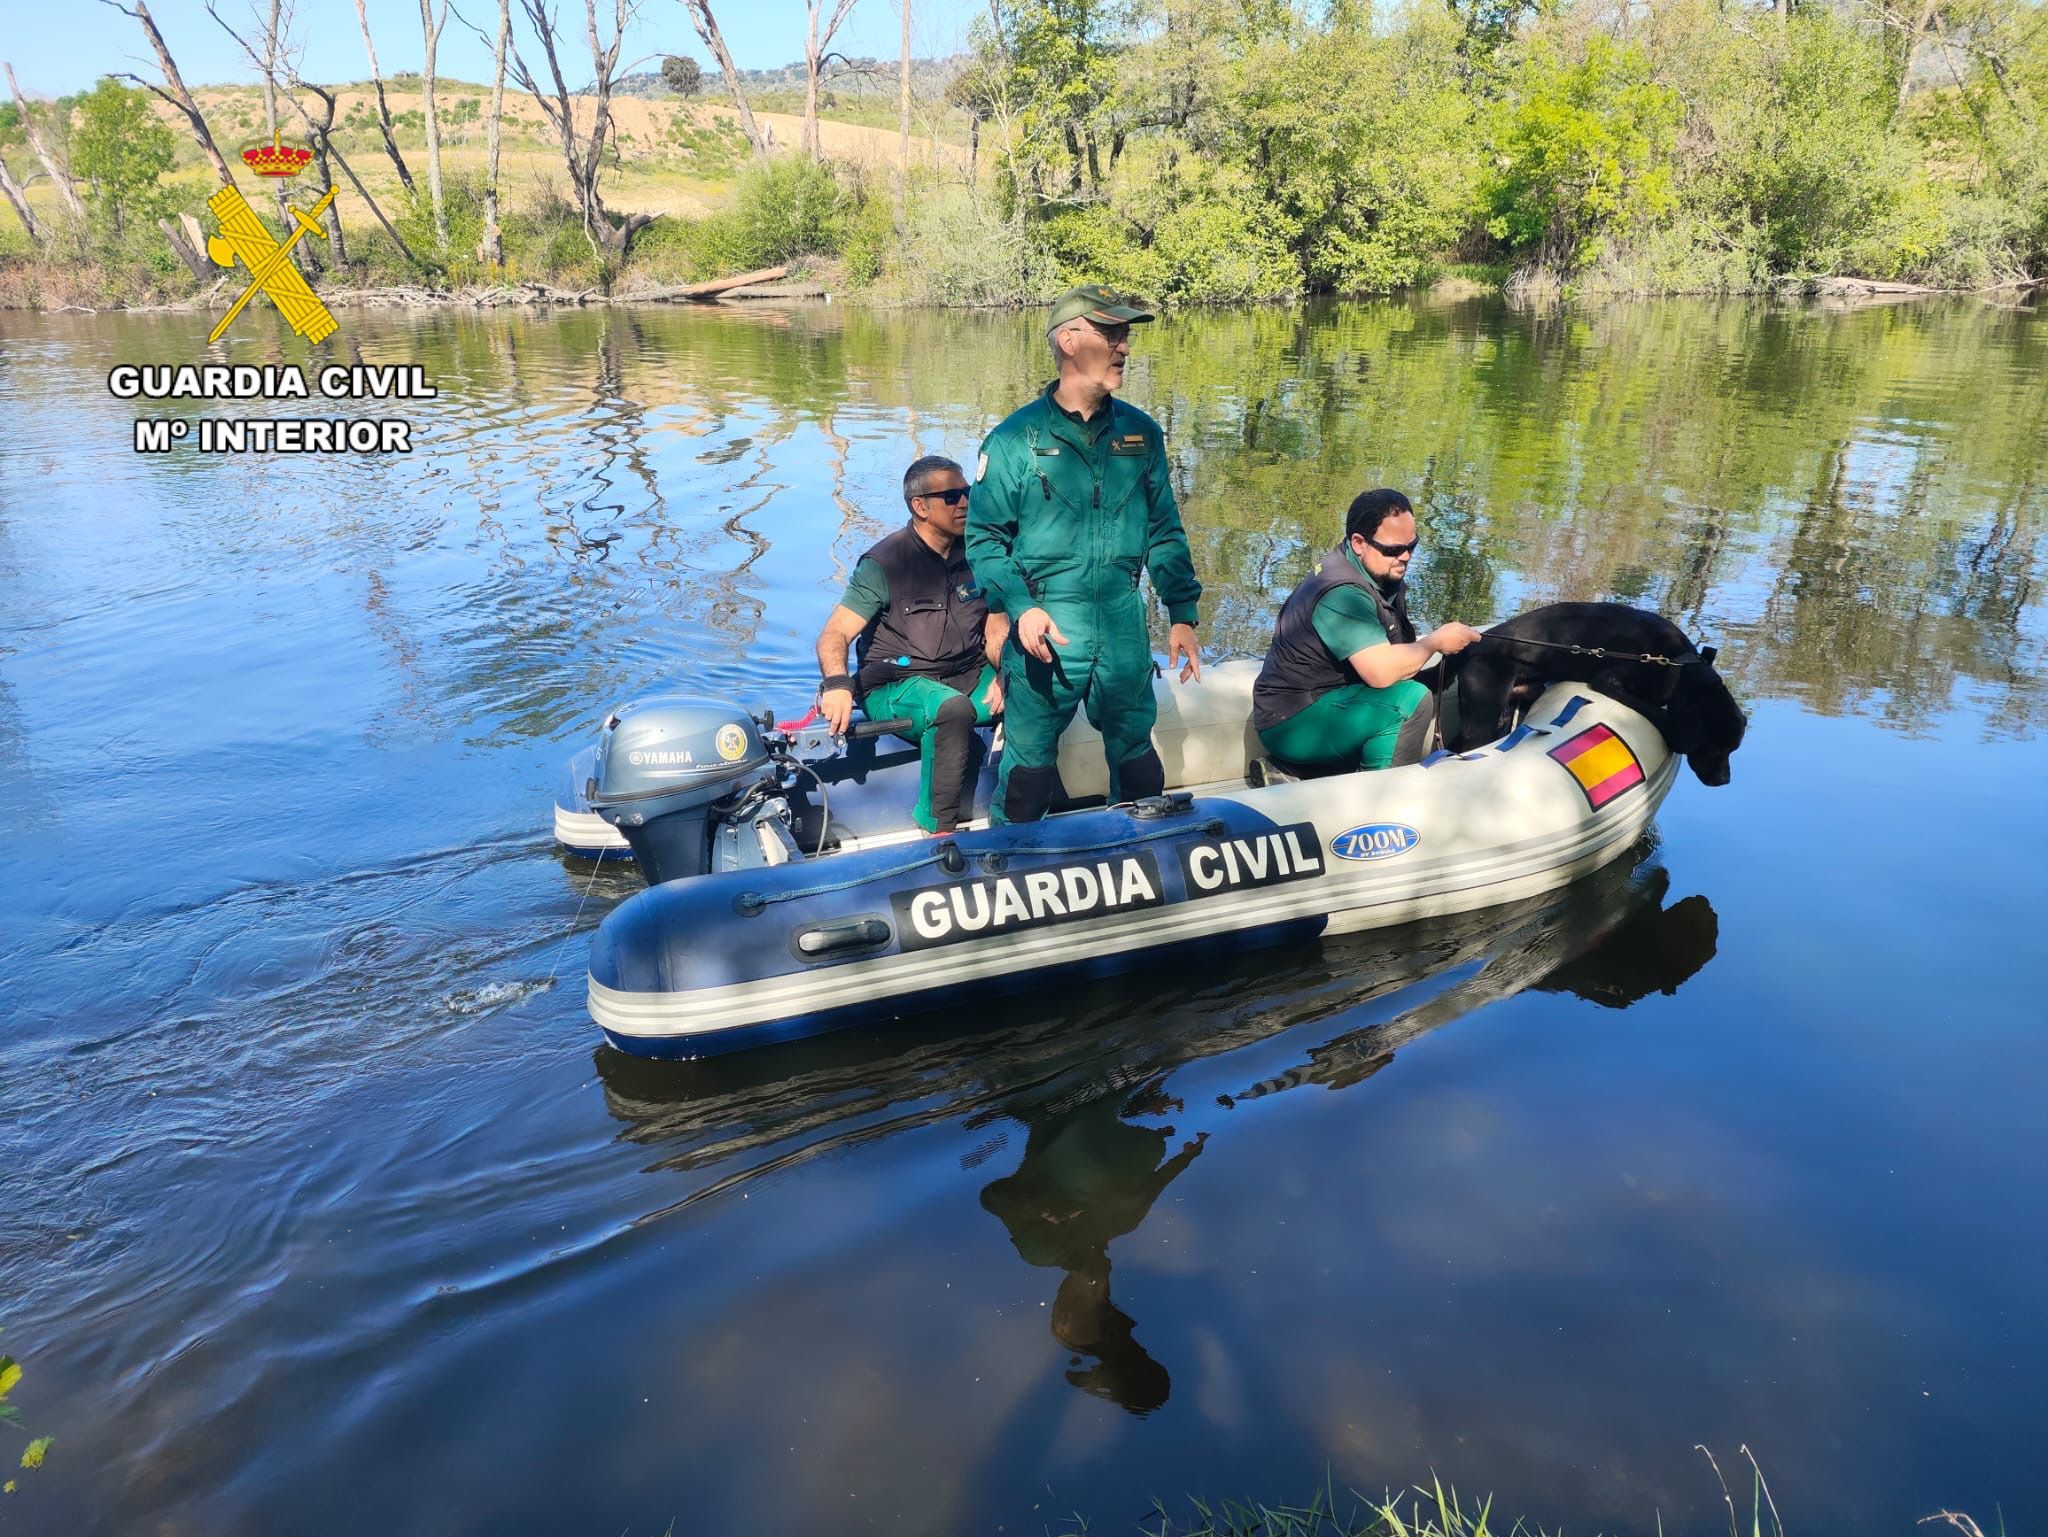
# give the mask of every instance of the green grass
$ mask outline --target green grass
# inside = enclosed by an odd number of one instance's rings
[[[1099,1527],[1078,1515],[1070,1517],[1062,1537],[1097,1537],[1100,1532],[1135,1530],[1144,1537],[1544,1537],[1546,1529],[1519,1518],[1505,1528],[1494,1523],[1491,1497],[1468,1508],[1455,1488],[1447,1488],[1433,1475],[1430,1484],[1370,1499],[1348,1489],[1340,1493],[1327,1475],[1325,1484],[1304,1503],[1211,1502],[1191,1496],[1178,1516],[1159,1500],[1133,1527]],[[1784,1525],[1758,1463],[1745,1444],[1738,1451],[1753,1469],[1749,1519],[1741,1520],[1738,1504],[1710,1450],[1699,1445],[1720,1488],[1730,1537],[1786,1537]],[[1968,1514],[1945,1510],[1923,1517],[1918,1524],[1949,1527],[1968,1537],[1988,1537]],[[1658,1537],[1664,1537],[1660,1516],[1653,1527]],[[2006,1537],[2001,1515],[1995,1537]]]

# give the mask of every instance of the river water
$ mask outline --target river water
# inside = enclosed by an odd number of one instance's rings
[[[1551,1526],[1710,1531],[1726,1514],[1697,1442],[1715,1449],[1748,1519],[1747,1443],[1794,1530],[1898,1530],[1943,1505],[2028,1531],[2046,1522],[2048,1053],[2039,1024],[2048,668],[2048,323],[1974,300],[1856,311],[1679,302],[1527,314],[1477,300],[1185,315],[1142,333],[1127,393],[1165,424],[1199,572],[1210,654],[1261,649],[1273,612],[1362,487],[1403,485],[1424,511],[1417,612],[1484,623],[1557,596],[1652,605],[1715,644],[1752,723],[1725,790],[1682,779],[1636,855],[1551,901],[691,1065],[637,1064],[602,1046],[581,998],[588,931],[635,883],[556,856],[545,829],[554,776],[608,704],[677,685],[794,713],[808,700],[810,642],[856,557],[897,520],[896,479],[917,450],[962,458],[1044,372],[1028,317],[801,309],[346,317],[325,358],[424,365],[439,398],[338,408],[413,422],[418,451],[392,460],[135,454],[137,414],[320,415],[324,404],[157,407],[109,396],[114,363],[306,361],[260,308],[206,354],[203,319],[0,315],[0,1347],[22,1361],[21,1428],[57,1440],[0,1508],[0,1527],[50,1533],[1021,1532],[1130,1529],[1152,1501],[1380,1490],[1436,1475]]]

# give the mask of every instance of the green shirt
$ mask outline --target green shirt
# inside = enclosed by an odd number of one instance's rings
[[[1389,638],[1371,593],[1363,589],[1348,585],[1333,588],[1322,596],[1315,607],[1312,620],[1317,635],[1338,658],[1347,660],[1361,650],[1388,642]],[[1368,582],[1374,581],[1347,542],[1345,556]]]
[[[864,555],[857,564],[840,601],[841,605],[853,612],[864,621],[870,621],[887,606],[889,595],[887,578],[878,562]]]

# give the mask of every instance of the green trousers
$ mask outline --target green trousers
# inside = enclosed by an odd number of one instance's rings
[[[1277,725],[1259,732],[1261,743],[1277,757],[1296,763],[1378,769],[1394,765],[1404,728],[1430,701],[1430,690],[1414,680],[1405,680],[1379,690],[1360,682],[1331,691]]]
[[[992,823],[1033,821],[1045,814],[1056,781],[1058,739],[1079,707],[1102,736],[1110,777],[1110,801],[1159,793],[1159,771],[1150,738],[1158,710],[1153,690],[1154,664],[1140,604],[1132,602],[1135,620],[1082,638],[1081,625],[1058,619],[1071,644],[1053,648],[1054,660],[1050,665],[1023,654],[1013,637],[1003,654],[1004,710],[1004,752],[990,815]]]
[[[984,663],[979,675],[964,692],[939,679],[917,675],[876,687],[866,692],[864,710],[869,719],[904,718],[912,724],[902,733],[920,748],[920,788],[912,817],[925,832],[949,831],[973,816],[973,784],[966,778],[975,763],[971,739],[974,726],[992,724],[982,696],[996,677],[995,668]]]

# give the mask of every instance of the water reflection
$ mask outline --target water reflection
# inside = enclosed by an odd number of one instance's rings
[[[1161,1193],[1202,1152],[1208,1133],[1199,1133],[1169,1154],[1174,1126],[1140,1126],[1136,1120],[1186,1110],[1183,1102],[1167,1095],[1161,1075],[1122,1099],[1104,1094],[1064,1108],[1038,1105],[1005,1107],[1029,1129],[1019,1168],[982,1188],[980,1204],[1003,1222],[1020,1257],[1029,1265],[1063,1271],[1051,1308],[1051,1333],[1072,1355],[1066,1381],[1141,1416],[1166,1404],[1171,1388],[1170,1374],[1136,1341],[1134,1321],[1111,1300],[1109,1243],[1138,1229]]]
[[[1680,988],[1714,957],[1719,925],[1703,894],[1665,905],[1671,879],[1648,839],[1627,856],[1558,893],[1458,917],[1228,961],[1168,983],[1117,980],[1080,988],[1058,1002],[1010,999],[980,1012],[977,1026],[939,1020],[817,1038],[733,1057],[689,1063],[646,1062],[601,1046],[595,1057],[608,1108],[630,1140],[662,1150],[648,1172],[700,1172],[712,1177],[648,1221],[829,1154],[951,1120],[975,1140],[961,1166],[979,1169],[1011,1145],[1005,1123],[1024,1128],[1024,1148],[1015,1167],[981,1187],[980,1206],[999,1219],[1024,1264],[1062,1273],[1051,1298],[1050,1327],[1071,1384],[1142,1417],[1169,1401],[1173,1373],[1138,1340],[1138,1324],[1112,1296],[1112,1245],[1138,1232],[1161,1194],[1215,1143],[1205,1131],[1181,1138],[1174,1121],[1187,1107],[1172,1085],[1178,1069],[1297,1035],[1307,1038],[1301,1062],[1215,1099],[1225,1111],[1296,1088],[1346,1089],[1367,1081],[1427,1032],[1526,989],[1570,993],[1616,1009]]]
[[[1226,1455],[1239,1489],[1329,1455],[1378,1481],[1535,1429],[1539,1451],[1466,1470],[1680,1465],[1694,1433],[1776,1437],[1836,1526],[1898,1524],[1937,1483],[2039,1497],[2022,1445],[2043,1346],[2026,1299],[2041,1167],[2023,903],[2041,820],[2026,736],[2048,721],[2048,624],[2043,623],[2048,324],[1964,302],[1841,315],[1766,305],[1619,305],[1542,315],[1424,302],[1180,314],[1147,329],[1128,393],[1165,423],[1216,650],[1263,648],[1276,610],[1361,484],[1403,484],[1426,511],[1418,612],[1487,620],[1549,598],[1622,597],[1711,638],[1759,723],[1735,800],[1676,794],[1663,814],[1682,891],[1648,858],[1537,904],[855,1033],[681,1071],[597,1054],[578,984],[586,930],[638,879],[547,858],[547,792],[606,706],[660,687],[800,710],[816,680],[810,644],[857,554],[896,521],[901,467],[919,449],[960,458],[1042,378],[1043,342],[1019,315],[671,310],[351,316],[354,361],[423,365],[441,398],[359,408],[414,419],[418,452],[389,462],[136,455],[110,364],[196,354],[204,317],[0,315],[0,799],[6,799],[0,1138],[24,1170],[0,1245],[0,1292],[80,1440],[37,1490],[49,1530],[360,1528],[338,1484],[422,1527],[659,1526],[700,1501],[752,1530],[746,1499],[784,1486],[748,1435],[781,1409],[847,1433],[870,1474],[881,1433],[956,1477],[983,1528],[1037,1500],[1040,1411],[1108,1435],[1101,1477],[1182,1489]],[[623,1369],[650,1355],[646,1302],[672,1299],[679,1250],[708,1292],[763,1295],[756,1335],[718,1328],[735,1393],[695,1426],[724,1450],[677,1491],[673,1447],[592,1430]],[[968,1267],[981,1357],[1032,1403],[999,1431],[971,1370],[953,1398],[889,1331]],[[838,1398],[759,1392],[801,1299],[816,1305],[854,1259],[798,1264],[775,1241],[817,1231],[869,1252],[861,1302],[797,1337]],[[1265,1231],[1256,1279],[1228,1264],[1300,1161],[1335,1188],[1401,1165],[1340,1211],[1303,1192]],[[1356,1300],[1326,1261],[1376,1275],[1355,1342],[1258,1295]],[[1621,1393],[1558,1394],[1593,1326],[1644,1369]],[[1466,1264],[1455,1337],[1397,1343],[1371,1304],[1438,1319],[1446,1255]],[[1269,1396],[1191,1443],[1214,1359]],[[217,353],[228,362],[300,361],[301,344],[237,328]],[[1943,799],[1940,836],[1871,840],[1954,788],[1961,753],[1974,796]],[[651,1340],[695,1357],[718,1304],[698,1297]],[[1596,1479],[1515,1507],[1612,1515]],[[808,1485],[813,1528],[848,1510],[836,1470]],[[1318,1429],[1355,1390],[1371,1447]],[[1722,949],[1669,1013],[1611,1013],[1678,987]],[[1495,1127],[1432,1165],[1443,1125]],[[1880,1426],[1880,1444],[1801,1437],[1848,1422]],[[1909,1022],[1955,1021],[1934,1057]],[[1427,1433],[1387,1430],[1427,1397]],[[1798,1391],[1772,1372],[1798,1337]],[[451,1479],[466,1447],[495,1466]],[[1930,941],[1928,913],[1969,915]]]

